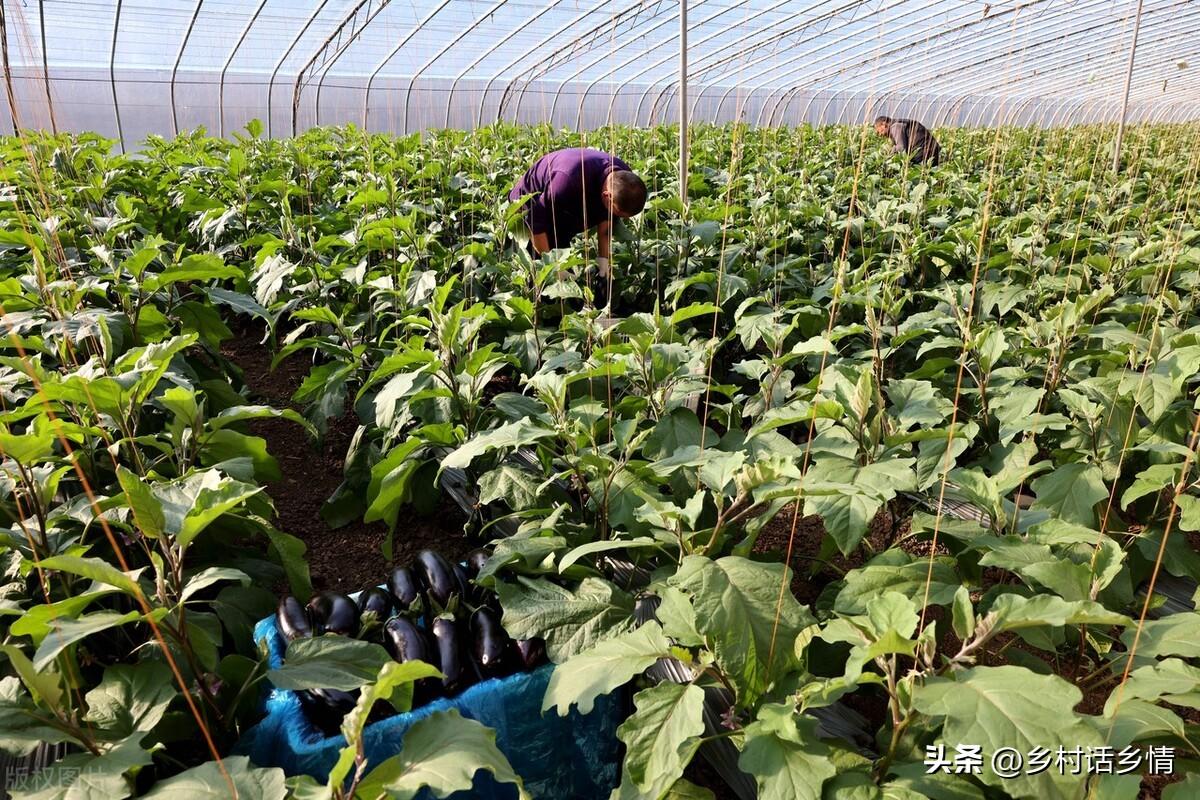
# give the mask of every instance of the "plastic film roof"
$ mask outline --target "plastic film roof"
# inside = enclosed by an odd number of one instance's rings
[[[229,132],[257,116],[279,137],[318,124],[353,122],[375,130],[411,131],[431,127],[467,127],[503,120],[592,128],[611,122],[640,125],[674,121],[679,115],[680,0],[3,0],[17,125],[103,132],[132,144],[149,133],[169,134],[202,124],[212,132]],[[936,125],[1055,124],[1114,121],[1119,116],[1139,2],[1123,0],[687,0],[688,109],[693,119],[773,125],[862,121],[874,114],[916,115]],[[1143,0],[1129,99],[1130,120],[1192,120],[1200,102],[1200,1]]]

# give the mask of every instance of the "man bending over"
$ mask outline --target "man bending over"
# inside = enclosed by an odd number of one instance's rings
[[[625,162],[610,154],[590,148],[570,148],[551,152],[539,158],[510,191],[509,200],[516,200],[525,195],[533,195],[523,209],[533,251],[536,256],[556,248],[567,247],[576,235],[592,228],[597,228],[597,271],[600,278],[596,304],[602,307],[608,304],[607,292],[610,276],[611,239],[613,219],[632,217],[642,211],[647,197],[647,187]]]

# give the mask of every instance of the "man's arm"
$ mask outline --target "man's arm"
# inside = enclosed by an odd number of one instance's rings
[[[906,153],[909,148],[909,144],[906,126],[902,123],[896,122],[889,127],[889,134],[894,143],[895,152],[900,153]]]
[[[598,259],[604,260],[599,262],[601,267],[600,272],[602,275],[606,275],[608,271],[608,264],[611,254],[611,231],[612,223],[606,219],[599,223],[597,230],[597,251]]]
[[[531,242],[534,248],[536,255],[541,255],[547,252],[551,249],[549,244],[548,233],[544,232],[531,232]]]

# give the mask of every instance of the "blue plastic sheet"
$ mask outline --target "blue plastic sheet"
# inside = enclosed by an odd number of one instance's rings
[[[478,683],[452,698],[441,698],[414,710],[373,723],[364,732],[365,752],[370,763],[376,765],[399,752],[405,732],[416,722],[436,712],[452,709],[496,730],[496,742],[535,799],[562,800],[569,798],[606,798],[618,783],[622,748],[615,734],[624,707],[617,695],[598,698],[591,714],[582,715],[575,711],[563,718],[552,710],[543,715],[540,706],[554,666],[549,663],[536,670]],[[261,766],[279,766],[287,775],[308,774],[324,782],[346,741],[341,735],[328,737],[308,721],[295,692],[272,688],[265,698],[265,718],[243,736],[236,750]],[[473,791],[451,794],[452,799],[515,800],[517,794],[514,786],[496,783],[488,772],[477,772]],[[255,639],[266,644],[272,669],[281,666],[286,645],[272,616],[256,624]]]

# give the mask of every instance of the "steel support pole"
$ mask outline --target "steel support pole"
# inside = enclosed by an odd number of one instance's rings
[[[113,102],[113,108],[121,151],[125,153],[125,144],[115,79],[115,54],[116,54],[122,4],[122,0],[117,0],[115,9],[108,68],[110,85]]]
[[[688,201],[688,112],[687,71],[687,0],[679,0],[680,9],[679,16],[680,23],[679,82],[680,117],[679,146],[680,200],[686,212]]]
[[[1131,85],[1142,12],[1144,0],[1138,0],[1124,86],[1123,97],[1114,148],[1112,167],[1114,171],[1119,170],[1121,147],[1125,129]]]

